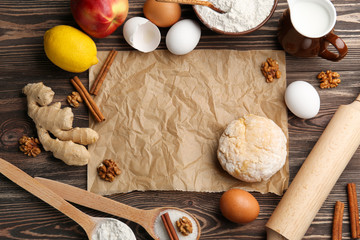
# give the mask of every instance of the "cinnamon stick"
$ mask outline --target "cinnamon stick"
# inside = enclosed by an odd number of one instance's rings
[[[341,201],[336,201],[333,218],[332,238],[332,240],[341,240],[342,238],[342,231],[343,219],[344,207],[344,203],[340,202]]]
[[[89,110],[94,117],[97,122],[101,122],[105,120],[105,119],[100,110],[92,98],[89,93],[81,82],[79,78],[76,75],[74,78],[70,80],[72,84],[79,93],[81,97],[84,101],[87,106],[88,106]]]
[[[177,235],[174,227],[171,221],[168,213],[166,212],[165,214],[161,215],[161,218],[163,222],[170,239],[171,240],[179,240],[178,236]]]
[[[106,59],[104,64],[101,69],[90,90],[90,93],[96,96],[98,93],[98,92],[104,81],[108,71],[110,68],[118,52],[113,49],[109,54]]]
[[[349,213],[351,229],[351,237],[354,238],[360,238],[360,229],[359,216],[359,212],[357,198],[356,187],[355,183],[351,183],[347,184],[348,193]]]

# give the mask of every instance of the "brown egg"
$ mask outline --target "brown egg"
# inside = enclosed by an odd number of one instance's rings
[[[220,209],[224,217],[233,222],[243,224],[248,223],[256,219],[259,214],[260,208],[259,204],[255,197],[248,192],[240,189],[230,189],[223,194],[220,200]]]
[[[172,3],[158,2],[155,0],[147,0],[144,5],[143,8],[143,12],[146,18],[150,20],[152,22],[159,27],[169,27],[175,23],[180,19],[181,15],[181,8],[179,4],[177,3]]]

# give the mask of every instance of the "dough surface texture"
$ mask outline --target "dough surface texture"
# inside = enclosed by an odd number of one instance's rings
[[[237,120],[232,121],[226,128],[219,141],[219,145],[217,153],[219,161],[224,170],[237,179],[247,182],[257,182],[266,181],[284,166],[287,154],[287,147],[286,149],[287,140],[285,135],[279,126],[271,120],[267,118],[249,114]]]

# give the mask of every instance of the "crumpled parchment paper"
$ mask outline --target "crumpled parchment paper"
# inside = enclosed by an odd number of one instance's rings
[[[288,185],[289,179],[288,160],[283,168],[268,181],[259,183],[246,183],[236,179],[223,170],[218,162],[216,154],[219,138],[226,127],[231,121],[248,113],[268,117],[280,126],[288,137],[287,118],[287,111],[284,99],[284,94],[286,87],[286,65],[284,52],[271,50],[246,51],[228,50],[195,50],[185,56],[176,56],[165,50],[158,50],[147,54],[136,51],[119,51],[95,100],[107,120],[99,124],[90,117],[90,127],[100,134],[99,140],[88,147],[92,157],[88,165],[88,191],[104,195],[135,190],[172,190],[214,192],[225,191],[236,186],[249,191],[270,192],[281,195]],[[122,172],[112,183],[106,182],[98,177],[96,169],[102,160],[111,158],[115,161]],[[283,76],[272,83],[267,83],[260,70],[261,63],[270,57],[278,61]],[[98,52],[99,63],[90,69],[89,82],[91,87],[109,52]]]

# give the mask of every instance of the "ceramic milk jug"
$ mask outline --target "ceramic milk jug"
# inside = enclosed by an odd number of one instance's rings
[[[334,34],[334,28],[336,21],[336,11],[334,5],[328,0],[288,0],[289,8],[283,14],[279,22],[279,27],[278,40],[286,52],[297,57],[312,57],[319,56],[325,59],[333,61],[338,61],[345,57],[347,53],[347,47],[345,43],[341,38]],[[329,43],[333,45],[337,52],[335,52],[328,50]]]

